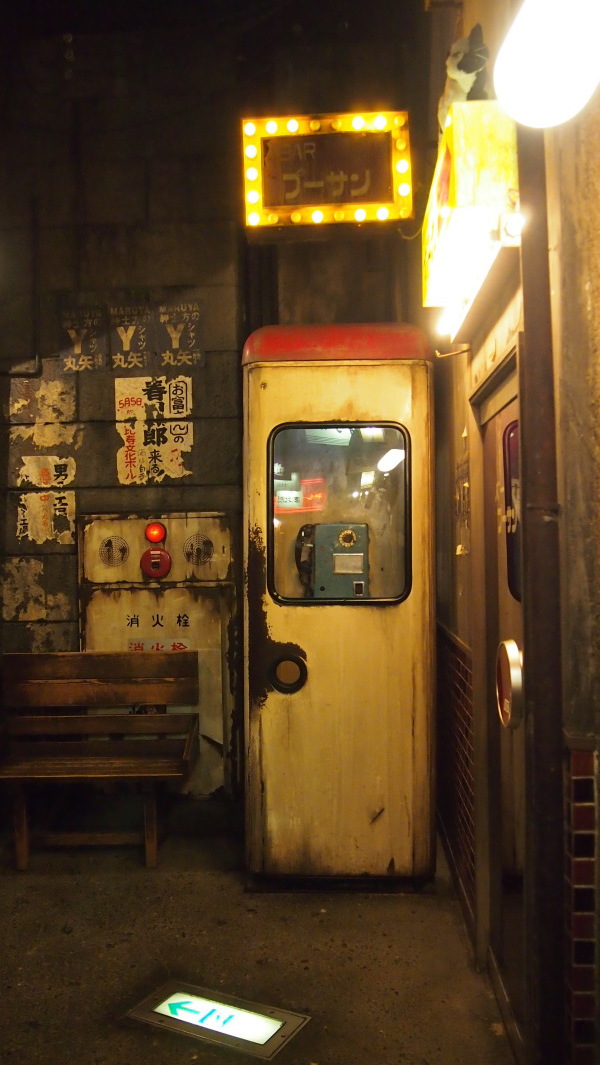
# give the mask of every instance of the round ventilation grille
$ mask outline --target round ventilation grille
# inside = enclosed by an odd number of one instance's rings
[[[199,566],[205,564],[211,560],[214,552],[214,546],[212,541],[201,533],[197,533],[187,539],[184,544],[183,550],[186,561],[194,566]]]
[[[125,563],[129,555],[129,546],[125,540],[119,536],[113,536],[105,539],[101,542],[99,549],[99,555],[101,560],[104,564],[112,567],[116,567]]]

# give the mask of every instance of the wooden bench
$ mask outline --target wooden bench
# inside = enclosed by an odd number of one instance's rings
[[[191,769],[198,749],[198,712],[166,713],[167,706],[197,706],[199,695],[197,651],[175,652],[63,652],[2,655],[3,712],[0,721],[0,781],[12,786],[15,853],[17,869],[27,869],[30,845],[30,832],[27,797],[32,784],[62,784],[82,782],[132,782],[142,786],[144,802],[144,829],[137,832],[44,831],[35,838],[45,845],[121,844],[144,843],[147,867],[157,865],[157,787],[162,781],[183,785]]]

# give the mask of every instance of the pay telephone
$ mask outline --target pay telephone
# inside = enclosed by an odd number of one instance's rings
[[[367,523],[327,523],[305,524],[299,530],[295,544],[295,561],[299,579],[305,590],[304,594],[306,598],[342,600],[363,599],[369,597],[368,575],[368,552],[369,544]]]

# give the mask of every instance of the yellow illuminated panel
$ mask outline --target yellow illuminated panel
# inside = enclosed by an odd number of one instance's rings
[[[413,212],[410,146],[407,112],[374,112],[247,118],[242,121],[245,216],[247,226],[251,228],[373,222],[392,221],[411,217]]]
[[[450,308],[457,321],[478,292],[501,246],[518,244],[521,220],[518,208],[518,180],[515,124],[499,107],[496,101],[471,101],[452,105],[440,146],[423,225],[423,306]]]

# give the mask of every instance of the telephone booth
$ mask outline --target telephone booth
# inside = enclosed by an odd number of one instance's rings
[[[432,474],[432,368],[426,341],[419,330],[403,324],[263,327],[248,338],[243,355],[245,422],[245,668],[247,856],[249,870],[260,876],[429,877],[434,867],[433,781],[434,620]]]

